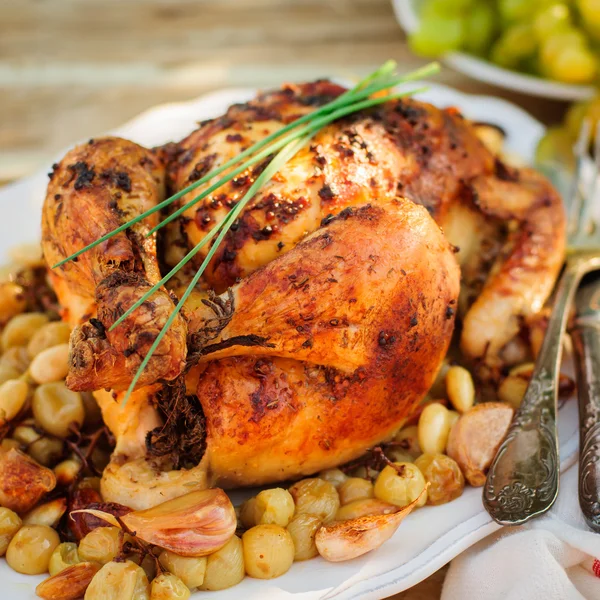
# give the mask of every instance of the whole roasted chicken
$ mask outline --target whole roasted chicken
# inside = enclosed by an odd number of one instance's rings
[[[145,235],[159,220],[158,212],[50,273],[66,318],[74,325],[68,384],[74,390],[93,390],[118,444],[102,481],[103,497],[140,509],[207,485],[236,486],[281,481],[347,462],[394,433],[429,389],[449,347],[457,312],[461,313],[460,347],[484,379],[494,381],[507,361],[503,354],[542,308],[553,287],[564,253],[564,218],[560,199],[548,182],[532,170],[510,168],[479,139],[475,127],[453,109],[442,110],[414,100],[394,100],[335,122],[318,133],[248,204],[218,248],[201,282],[158,346],[127,405],[121,403],[126,389],[209,247],[203,248],[166,288],[160,289],[112,331],[110,327],[232,209],[267,165],[259,162],[174,220],[159,237]],[[48,265],[54,264],[195,181],[277,129],[345,92],[343,88],[325,80],[263,94],[204,124],[180,142],[153,151],[121,138],[100,138],[71,150],[52,172],[43,213],[43,248]],[[178,199],[179,206],[198,194],[198,189]]]

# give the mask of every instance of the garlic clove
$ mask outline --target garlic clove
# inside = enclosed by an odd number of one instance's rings
[[[425,487],[418,498],[400,510],[390,514],[371,515],[325,525],[318,530],[315,537],[315,542],[320,555],[327,560],[333,562],[339,562],[353,559],[379,547],[393,535],[404,518],[416,507],[428,488]]]
[[[66,498],[58,498],[56,499],[42,504],[34,508],[23,517],[23,525],[46,525],[55,529],[66,510],[67,506]]]
[[[204,556],[212,553],[223,547],[234,534],[237,526],[237,521],[234,508],[228,497],[222,490],[214,488],[200,491],[195,491],[168,501],[149,509],[129,513],[120,517],[125,526],[141,540],[169,550],[182,556]]]
[[[42,466],[20,450],[13,449],[0,451],[0,505],[21,514],[25,513],[35,506],[47,492],[53,490],[56,485],[56,478],[52,470]]]

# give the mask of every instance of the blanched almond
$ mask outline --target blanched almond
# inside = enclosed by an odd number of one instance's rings
[[[22,514],[28,511],[39,502],[42,497],[56,486],[56,479],[53,471],[42,466],[21,451],[13,448],[7,451],[0,451],[0,505]]]
[[[121,517],[123,523],[141,539],[147,542],[172,551],[182,556],[204,556],[214,552],[226,544],[234,534],[237,526],[235,511],[228,497],[222,490],[214,488],[190,493],[163,503],[147,510],[132,512]]]
[[[101,565],[91,562],[83,562],[66,568],[55,575],[45,580],[36,587],[36,594],[40,597],[46,600],[75,600],[82,597],[95,574],[99,571]]]
[[[339,562],[353,559],[379,547],[392,536],[399,526],[401,522],[418,504],[426,492],[426,487],[418,497],[411,503],[395,513],[379,515],[372,515],[326,525],[318,530],[315,537],[315,542],[320,555],[331,562]]]

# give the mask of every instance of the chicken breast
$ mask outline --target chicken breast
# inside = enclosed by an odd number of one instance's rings
[[[209,286],[219,292],[290,249],[307,234],[316,230],[323,216],[369,202],[381,204],[402,196],[425,207],[457,248],[463,275],[461,305],[464,319],[461,347],[483,379],[497,380],[504,365],[502,351],[528,319],[540,311],[551,291],[563,261],[565,246],[565,218],[561,199],[549,182],[533,170],[509,168],[483,144],[472,125],[456,109],[442,109],[411,99],[395,100],[338,121],[319,132],[310,145],[291,159],[274,179],[262,187],[229,232],[204,276]],[[222,117],[206,122],[178,145],[169,166],[169,182],[175,191],[183,188],[289,122],[338,96],[346,90],[326,80],[270,91],[245,104],[232,106]],[[177,225],[184,245],[192,247],[229,212],[262,171],[266,163],[259,163],[187,210]],[[178,206],[192,200],[213,181],[179,199]],[[207,247],[196,256],[198,265],[206,255]]]

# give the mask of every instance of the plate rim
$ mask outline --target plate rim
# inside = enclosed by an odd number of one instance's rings
[[[480,504],[469,515],[463,523],[475,520],[476,526],[453,541],[439,542],[445,537],[452,537],[452,529],[445,531],[419,552],[404,563],[396,565],[380,573],[373,574],[366,578],[332,587],[323,587],[317,592],[298,595],[308,598],[334,598],[338,599],[369,598],[376,599],[402,591],[417,584],[447,563],[458,554],[499,528],[485,512]],[[149,121],[169,119],[169,114],[185,113],[191,115],[210,105],[219,107],[217,113],[221,112],[230,102],[253,96],[258,91],[250,86],[217,90],[188,101],[162,104],[148,109],[107,134],[128,135],[127,131],[143,131]],[[442,84],[432,83],[428,95],[434,95],[439,92],[446,95],[447,99],[440,99],[439,104],[445,106],[461,102],[480,105],[487,111],[496,107],[504,112],[504,121],[509,118],[521,123],[527,122],[529,135],[533,136],[544,133],[544,126],[526,111],[509,101],[492,96],[471,94]],[[18,189],[20,193],[26,193],[29,187],[39,191],[40,176],[45,188],[47,168],[43,168],[36,174],[20,180],[0,190],[0,201]],[[573,435],[563,447],[563,464],[574,459]],[[272,598],[289,598],[291,594],[283,589],[265,588]],[[26,587],[29,593],[39,579],[28,577]],[[7,565],[0,563],[0,575],[6,576]],[[429,555],[431,547],[442,544],[434,556]],[[511,131],[523,131],[519,126],[512,126]],[[478,490],[470,489],[470,495],[478,495]],[[468,117],[470,110],[464,109]],[[412,564],[418,559],[418,564]]]

